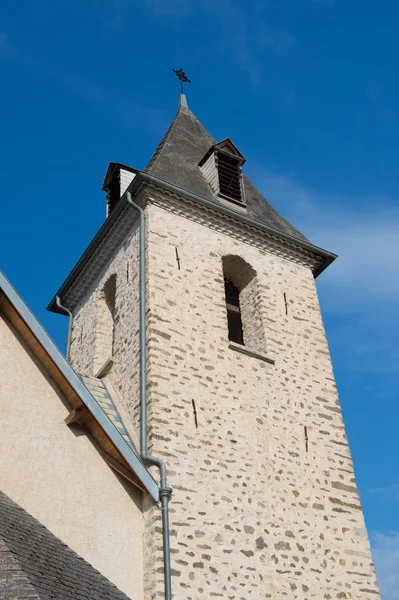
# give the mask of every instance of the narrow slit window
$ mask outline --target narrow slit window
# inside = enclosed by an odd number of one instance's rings
[[[180,259],[178,251],[178,249],[179,248],[175,247],[176,262],[177,262],[178,269],[179,271],[181,267],[180,264]]]
[[[309,444],[308,435],[307,426],[304,426],[304,432],[305,446],[305,450],[307,453],[309,448]]]
[[[226,303],[228,323],[229,339],[231,341],[239,344],[244,345],[242,323],[239,299],[239,291],[229,279],[225,279],[225,287]]]
[[[192,400],[193,413],[194,417],[195,427],[198,428],[198,419],[197,412],[196,408],[195,401],[193,398]]]
[[[286,293],[284,291],[283,297],[284,297],[285,311],[286,317],[288,314],[288,305]]]

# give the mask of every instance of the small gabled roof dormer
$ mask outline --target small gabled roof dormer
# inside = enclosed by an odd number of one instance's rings
[[[230,139],[227,138],[211,147],[199,163],[205,177],[211,186],[214,193],[223,198],[242,206],[246,206],[242,172],[242,166],[245,162],[245,158]]]
[[[149,161],[144,171],[138,171],[117,163],[110,163],[103,187],[110,194],[114,181],[119,194],[114,191],[115,204],[109,196],[108,217],[114,209],[114,215],[118,213],[115,205],[126,206],[126,200],[122,201],[118,196],[122,196],[126,188],[119,185],[121,178],[127,176],[124,185],[134,177],[137,183],[145,182],[147,176],[157,182],[158,190],[174,189],[177,195],[188,194],[192,200],[198,199],[198,205],[212,203],[216,210],[224,212],[226,208],[235,212],[239,217],[260,230],[272,232],[275,236],[296,241],[297,245],[306,248],[321,258],[312,268],[316,278],[335,258],[335,255],[314,246],[307,238],[276,211],[245,174],[241,172],[245,159],[230,139],[225,139],[218,143],[188,108],[186,101],[182,98],[176,116]],[[56,296],[73,303],[78,301],[81,288],[73,285],[84,271],[85,287],[94,282],[105,262],[108,255],[99,251],[110,232],[118,232],[119,236],[113,244],[121,243],[126,233],[124,227],[114,228],[114,218],[106,219],[106,221],[48,306],[48,310],[58,313],[62,312],[56,301]],[[240,199],[225,198],[220,190],[219,171],[216,165],[215,154],[218,154],[218,167],[222,154],[239,164],[240,170]],[[85,269],[89,261],[92,266],[90,271]],[[90,262],[95,255],[97,260]]]
[[[108,217],[111,212],[130,184],[138,172],[138,170],[122,164],[114,162],[110,162],[106,173],[102,188],[106,192],[107,206],[106,216]]]

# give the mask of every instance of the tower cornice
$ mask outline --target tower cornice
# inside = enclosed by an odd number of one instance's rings
[[[170,184],[144,174],[147,184],[146,188],[151,194],[148,201],[174,213],[180,215],[254,246],[264,251],[310,268],[316,277],[336,259],[337,255],[314,245],[302,239],[291,236],[230,209],[180,189]]]
[[[334,261],[337,255],[313,245],[309,242],[282,232],[221,205],[196,195],[144,172],[139,172],[127,190],[135,197],[135,201],[143,207],[148,203],[154,204],[167,210],[254,246],[265,252],[304,266],[311,269],[315,277]],[[137,220],[137,216],[127,203],[125,194],[107,219],[47,307],[51,312],[60,312],[56,304],[56,296],[60,297],[63,303],[72,309],[76,306],[100,273],[102,268],[110,259]]]

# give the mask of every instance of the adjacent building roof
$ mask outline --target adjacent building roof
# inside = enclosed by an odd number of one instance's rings
[[[218,196],[214,193],[199,166],[200,162],[208,152],[217,142],[203,126],[189,109],[185,107],[180,107],[178,112],[167,132],[154,153],[145,170],[147,172],[158,178],[182,188],[187,191],[220,204]],[[277,230],[303,240],[308,239],[295,228],[272,207],[244,173],[243,179],[247,209],[247,215],[254,220],[272,227]]]
[[[82,381],[93,397],[107,416],[107,417],[133,451],[138,455],[137,449],[120,415],[116,405],[108,388],[106,382],[102,379],[81,375]]]
[[[93,437],[97,443],[105,461],[132,483],[149,494],[157,501],[159,500],[159,487],[144,465],[135,449],[134,444],[130,443],[126,429],[117,422],[121,420],[114,405],[110,406],[100,401],[104,396],[107,400],[108,392],[98,381],[93,378],[84,382],[74,370],[1,271],[0,272],[0,310],[19,333],[24,341],[52,378],[71,406],[76,412],[77,418]],[[96,395],[92,395],[96,386]],[[89,385],[90,391],[85,383]]]
[[[0,598],[9,598],[15,600],[29,599],[48,600],[128,600],[127,596],[123,593],[88,563],[67,546],[38,521],[0,491]]]

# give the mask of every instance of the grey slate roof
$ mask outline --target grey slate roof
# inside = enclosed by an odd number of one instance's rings
[[[144,171],[139,171],[130,185],[129,190],[133,196],[144,182],[166,189],[170,185],[177,189],[168,190],[179,194],[179,189],[192,194],[199,203],[214,205],[216,209],[230,217],[234,215],[234,208],[222,203],[212,189],[198,164],[210,148],[216,144],[215,140],[187,107],[181,106],[168,130],[152,156]],[[132,226],[138,215],[132,210],[126,211],[127,202],[125,193],[118,202],[77,263],[50,302],[47,309],[54,312],[63,314],[56,302],[57,294],[69,308],[73,308],[100,272],[107,259],[116,249]],[[336,255],[314,245],[274,209],[244,174],[243,179],[247,211],[237,210],[237,216],[240,221],[252,227],[257,227],[274,236],[279,235],[291,244],[293,243],[319,257],[320,261],[312,268],[315,278],[336,259]],[[74,286],[77,278],[82,275],[80,285]]]
[[[89,391],[114,427],[134,452],[138,455],[138,451],[123,421],[115,404],[104,380],[89,376],[80,375],[80,377],[85,386]]]
[[[51,600],[128,600],[127,596],[123,593],[88,563],[62,542],[45,527],[0,491],[0,598],[18,600],[26,599]]]
[[[188,108],[180,107],[176,116],[145,169],[145,172],[218,204],[218,198],[214,193],[198,165],[206,153],[216,142]],[[274,209],[254,186],[248,177],[244,174],[244,186],[248,217],[272,227],[282,232],[303,240],[308,239],[295,228]]]

